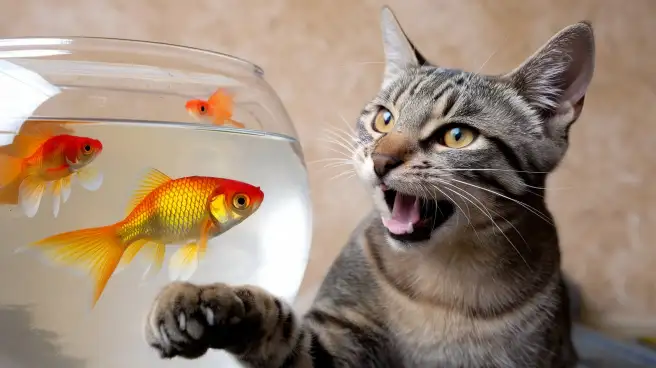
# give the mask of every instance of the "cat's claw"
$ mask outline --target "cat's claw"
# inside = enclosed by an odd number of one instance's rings
[[[187,358],[196,358],[201,356],[210,348],[223,348],[232,328],[244,317],[245,311],[244,304],[232,287],[224,284],[215,284],[204,286],[197,286],[193,284],[184,282],[174,282],[163,289],[157,297],[147,318],[145,332],[146,340],[150,346],[158,350],[162,358],[172,358],[176,356],[181,356]]]

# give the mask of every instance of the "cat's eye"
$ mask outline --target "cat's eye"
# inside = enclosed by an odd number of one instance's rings
[[[394,126],[395,122],[394,117],[390,111],[384,108],[381,108],[376,115],[372,125],[372,129],[377,132],[382,133],[387,133],[391,131]]]
[[[471,144],[475,140],[477,136],[477,132],[470,128],[466,127],[453,127],[445,131],[440,143],[445,146],[449,148],[456,149],[460,149],[465,147]]]

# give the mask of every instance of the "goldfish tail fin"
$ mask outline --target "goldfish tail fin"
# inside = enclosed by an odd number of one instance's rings
[[[35,176],[27,176],[22,181],[19,187],[18,194],[18,202],[21,206],[26,216],[30,218],[34,217],[38,211],[42,199],[46,188],[46,182]]]
[[[197,269],[199,258],[199,246],[193,242],[185,245],[178,249],[172,256],[169,261],[169,278],[172,280],[176,280],[185,281],[189,279]]]
[[[101,186],[103,182],[103,173],[95,167],[90,165],[82,168],[76,172],[77,176],[77,180],[83,188],[89,191],[94,191],[98,190]]]
[[[22,177],[18,177],[6,185],[0,187],[0,204],[7,205],[16,205],[20,202],[18,201],[20,184],[22,183],[23,179]]]
[[[95,287],[92,304],[94,306],[100,297],[109,279],[114,272],[124,253],[125,246],[117,235],[117,224],[103,227],[86,229],[63,233],[48,237],[31,244],[30,247],[40,249],[51,261],[70,267],[81,268],[91,274],[95,282]]]
[[[126,213],[128,214],[143,201],[146,196],[162,185],[173,180],[173,179],[157,169],[151,168],[145,175],[130,201]]]
[[[23,159],[4,154],[0,156],[0,187],[6,186],[20,176],[23,170]]]

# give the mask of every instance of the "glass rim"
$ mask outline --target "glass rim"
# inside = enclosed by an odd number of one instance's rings
[[[221,52],[195,47],[157,41],[151,41],[135,39],[112,37],[86,36],[18,36],[16,37],[0,37],[0,48],[5,47],[5,41],[10,41],[31,40],[35,41],[40,40],[60,40],[83,41],[117,42],[128,45],[142,45],[158,47],[162,47],[179,50],[183,52],[198,53],[220,58],[233,62],[239,63],[254,70],[256,74],[263,75],[264,71],[259,65],[240,57]],[[27,43],[23,46],[39,46],[39,44],[31,43]],[[20,46],[19,44],[12,44],[11,46]],[[48,46],[54,46],[51,42]]]

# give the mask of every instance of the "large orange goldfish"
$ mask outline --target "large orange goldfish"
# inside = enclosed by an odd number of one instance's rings
[[[162,267],[166,244],[185,244],[170,259],[169,267],[172,279],[185,279],[191,276],[205,252],[208,240],[221,234],[243,221],[258,209],[264,197],[263,192],[257,187],[238,181],[219,178],[195,176],[173,179],[153,168],[145,178],[130,203],[127,216],[122,220],[112,225],[68,232],[49,237],[32,244],[45,252],[51,258],[68,266],[83,266],[90,271],[95,280],[94,305],[100,297],[109,279],[119,264],[128,265],[142,248],[147,248],[152,264],[157,271]]]
[[[210,118],[215,125],[223,125],[229,123],[239,128],[244,128],[245,125],[232,119],[234,106],[233,96],[223,89],[219,89],[211,95],[207,101],[199,99],[188,100],[185,107],[189,114],[196,118]]]
[[[87,190],[94,191],[101,186],[103,178],[102,173],[89,165],[102,151],[103,147],[101,142],[95,139],[64,134],[52,136],[47,134],[39,135],[18,135],[14,139],[12,146],[15,155],[0,155],[0,204],[20,204],[25,214],[29,217],[34,217],[38,211],[43,196],[47,186],[50,186],[53,197],[53,215],[57,217],[61,203],[67,201],[71,192],[71,179],[75,176],[81,185]]]

